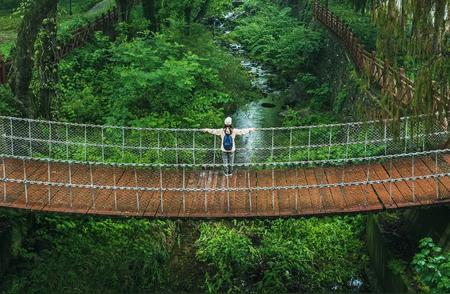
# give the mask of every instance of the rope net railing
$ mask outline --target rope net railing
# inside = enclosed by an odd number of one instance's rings
[[[89,162],[101,164],[130,165],[135,166],[176,168],[183,167],[198,168],[202,167],[217,168],[222,167],[221,138],[196,129],[141,128],[68,123],[8,117],[0,117],[0,154],[5,157],[42,159],[65,162]],[[334,165],[349,162],[358,163],[392,157],[394,155],[405,155],[416,152],[439,149],[440,145],[449,137],[448,129],[442,121],[435,121],[431,127],[426,125],[429,118],[424,117],[402,118],[399,126],[395,127],[386,120],[309,126],[273,128],[262,128],[243,136],[236,137],[236,152],[235,165],[239,167],[256,168],[267,165],[272,167],[290,165]]]
[[[311,206],[311,210],[324,212],[332,210],[336,212],[381,209],[380,202],[387,208],[392,208],[439,203],[450,200],[450,149],[422,151],[398,157],[393,155],[382,162],[373,161],[364,163],[331,167],[318,167],[306,168],[295,166],[288,169],[256,170],[238,169],[233,177],[224,177],[220,171],[206,167],[193,170],[186,167],[175,169],[151,169],[134,166],[105,166],[94,162],[82,163],[69,162],[65,163],[43,159],[11,158],[3,157],[1,163],[2,167],[0,183],[3,187],[3,198],[0,191],[0,205],[37,209],[61,209],[65,211],[90,210],[110,213],[153,214],[167,214],[173,216],[195,211],[200,214],[208,212],[225,216],[237,213],[279,213],[283,211],[293,214],[305,211],[305,206]]]

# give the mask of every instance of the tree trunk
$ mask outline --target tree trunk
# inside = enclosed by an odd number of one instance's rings
[[[211,1],[209,0],[204,0],[201,6],[199,11],[196,16],[194,20],[195,22],[199,22],[202,18],[204,18],[206,14],[208,11],[209,6]]]
[[[37,65],[39,80],[39,115],[47,119],[51,119],[51,108],[52,102],[56,96],[56,85],[58,78],[57,68],[58,66],[56,58],[56,47],[57,43],[56,34],[56,21],[57,7],[54,7],[53,11],[51,11],[49,17],[44,20],[43,23],[42,29],[39,35],[39,43],[40,45],[37,49]]]
[[[18,32],[13,60],[13,68],[11,80],[11,87],[14,94],[23,114],[28,117],[34,117],[35,115],[33,97],[30,88],[30,84],[32,77],[34,46],[37,35],[44,19],[48,17],[50,13],[56,9],[59,0],[41,0],[39,1],[31,1],[25,12],[18,30]]]
[[[135,0],[116,0],[116,4],[119,12],[119,15],[120,21],[127,22],[129,21],[132,7],[133,7],[134,1]]]
[[[186,3],[184,9],[185,29],[185,35],[190,35],[191,29],[192,11],[192,4],[188,3]]]
[[[144,17],[150,21],[150,27],[149,27],[151,32],[156,33],[158,30],[158,25],[156,9],[156,0],[142,0],[142,5],[143,9]]]

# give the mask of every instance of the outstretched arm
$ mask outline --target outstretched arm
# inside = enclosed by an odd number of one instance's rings
[[[256,130],[255,128],[249,128],[245,129],[236,129],[233,131],[237,134],[235,135],[244,135]]]
[[[200,131],[206,132],[210,134],[219,136],[221,135],[222,129],[203,129]]]

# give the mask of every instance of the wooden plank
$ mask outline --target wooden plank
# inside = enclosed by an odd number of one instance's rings
[[[275,199],[278,203],[279,211],[280,215],[290,215],[295,214],[296,210],[295,209],[295,199],[296,195],[294,190],[277,190],[276,193],[276,197]],[[284,169],[280,169],[275,171],[275,178],[276,186],[287,186],[291,185],[289,181],[288,171]]]
[[[179,215],[180,211],[182,208],[182,193],[175,191],[164,191],[164,215],[169,216],[175,215]],[[167,170],[162,172],[162,179],[163,179],[162,183],[163,188],[169,189],[182,187],[182,173],[178,170]]]
[[[344,188],[345,194],[347,200],[348,206],[354,209],[361,209],[362,204],[365,204],[365,192],[362,186],[347,186]],[[355,177],[356,171],[356,166],[345,166],[341,168],[343,174],[340,176],[341,182],[347,183],[366,180],[359,177]]]
[[[450,195],[450,178],[448,177],[442,177],[438,179],[439,183],[444,187],[439,189],[440,196],[449,197]],[[428,169],[429,170],[429,174],[435,174],[436,172],[436,164],[435,159],[433,159],[429,157],[422,157],[421,160]],[[438,163],[437,172],[437,173],[441,173],[443,172]]]
[[[329,213],[338,211],[338,209],[337,205],[334,201],[330,188],[319,188],[319,192],[321,195],[323,207],[324,207],[325,211]],[[324,169],[320,167],[314,169],[314,173],[318,184],[328,184]]]
[[[397,160],[393,161],[393,166],[401,177],[412,177],[413,175],[413,169],[412,160],[408,159],[399,159],[401,160]],[[425,192],[420,185],[418,185],[416,181],[404,181],[408,186],[410,188],[411,192],[410,196],[413,202],[417,201],[422,202],[427,200],[423,198],[423,195],[425,195]]]
[[[392,183],[392,186],[396,186],[397,190],[400,192],[399,195],[400,197],[397,196],[396,200],[397,206],[401,207],[408,206],[412,205],[414,202],[412,198],[412,192],[408,184],[403,181],[399,182]],[[388,162],[384,162],[383,165],[385,168],[387,174],[387,178],[401,178],[401,177],[400,173],[396,170],[395,165],[393,160],[392,165]]]
[[[142,216],[152,217],[156,217],[160,210],[160,198],[161,194],[159,190],[150,191],[145,191],[140,194],[140,204],[142,208]],[[139,186],[146,188],[159,188],[160,185],[159,180],[159,171],[152,169],[146,169],[138,173],[138,180]]]
[[[405,200],[401,192],[395,184],[395,183],[390,182],[388,183],[383,183],[384,186],[390,197],[397,207],[403,207],[408,206],[407,202],[405,202]],[[383,164],[378,164],[376,165],[372,165],[373,169],[373,170],[376,174],[377,177],[382,180],[386,180],[390,178],[388,171]],[[390,166],[390,163],[385,163],[389,166]]]
[[[272,191],[268,190],[259,190],[254,192],[258,195],[257,200],[257,205],[258,209],[257,211],[258,215],[263,216],[272,216],[280,214],[276,209],[272,202],[273,196]],[[256,172],[257,176],[257,187],[263,187],[267,188],[272,186],[272,171],[266,170],[259,170]]]
[[[322,203],[322,196],[318,188],[314,188],[316,189],[310,188],[312,189],[304,189],[302,192],[308,193],[310,196],[313,208],[316,214],[323,213],[325,212],[324,207]],[[314,171],[314,169],[305,169],[305,177],[308,185],[315,185],[317,184],[317,180]]]
[[[415,182],[421,187],[424,192],[424,196],[420,197],[429,202],[434,202],[434,201],[437,197],[439,193],[439,189],[441,188],[445,189],[445,187],[439,187],[439,180],[427,179],[419,179]],[[416,158],[414,162],[415,174],[415,175],[419,176],[420,175],[430,175],[432,174],[420,158]],[[438,185],[435,184],[438,183]]]
[[[381,209],[382,207],[374,190],[371,185],[358,185],[359,189],[360,189],[358,197],[360,199],[358,200],[360,207],[369,207],[369,210]],[[354,181],[359,182],[366,182],[371,177],[369,165],[365,164],[358,165],[354,165],[351,175],[349,175]]]
[[[201,202],[202,196],[200,192],[189,192],[187,193],[186,193],[188,200],[187,202],[188,204],[186,208],[186,212],[187,216],[192,217],[198,216],[199,212],[200,212],[201,208],[199,208],[199,204],[201,207]],[[188,188],[198,188],[202,186],[203,177],[201,173],[201,172],[194,171],[190,171],[189,174],[190,174],[188,182]]]
[[[336,209],[339,209],[343,211],[349,208],[343,191],[341,187],[332,187],[330,189]],[[324,170],[327,181],[330,184],[336,184],[340,182],[337,176],[336,169],[334,168],[325,168]]]
[[[231,201],[231,210],[233,214],[238,216],[247,215],[249,211],[248,202],[248,197],[247,192],[243,191],[232,192]],[[246,171],[242,170],[235,170],[233,176],[234,188],[247,188]]]
[[[315,214],[315,211],[312,199],[312,193],[307,189],[299,189],[298,192],[299,203],[300,211],[307,214],[310,212]],[[299,185],[308,185],[307,179],[306,178],[306,174],[304,169],[297,169],[295,175]]]
[[[386,209],[392,209],[397,208],[397,206],[393,198],[392,199],[389,193],[389,192],[384,184],[372,184],[372,186],[381,201]],[[370,167],[370,176],[373,181],[386,179],[379,176],[376,170],[379,169],[385,170],[383,169],[385,168],[378,163],[372,163]]]

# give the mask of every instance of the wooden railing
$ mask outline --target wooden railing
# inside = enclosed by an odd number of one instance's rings
[[[405,70],[402,68],[395,68],[389,65],[388,59],[382,60],[376,57],[376,52],[369,53],[363,46],[353,32],[351,28],[316,0],[314,3],[314,16],[340,38],[344,44],[353,62],[359,71],[366,74],[372,83],[378,83],[383,94],[387,94],[392,96],[406,104],[410,102],[414,95],[414,82],[405,76]],[[437,101],[440,101],[439,97],[436,97]]]
[[[103,30],[101,31],[105,31],[118,21],[118,11],[115,7],[102,14],[98,16],[87,24],[81,27],[74,32],[69,40],[62,41],[58,42],[56,55],[57,59],[62,58],[68,54],[73,50],[82,46],[87,42],[92,35],[93,32]],[[0,56],[0,84],[5,84],[7,83],[12,63],[10,60],[6,60],[1,54]]]

